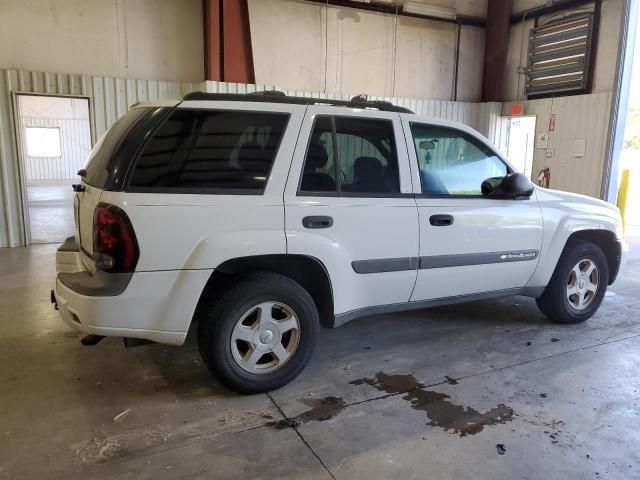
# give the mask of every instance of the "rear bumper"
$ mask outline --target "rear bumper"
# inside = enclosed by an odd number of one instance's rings
[[[90,334],[105,336],[126,337],[146,339],[161,343],[177,345],[183,344],[201,292],[213,270],[138,272],[131,275],[121,292],[115,292],[107,287],[108,293],[104,291],[106,273],[93,274],[85,270],[78,251],[59,251],[57,256],[58,264],[58,275],[55,288],[55,299],[62,320],[72,328]]]
[[[66,286],[58,279],[56,283],[55,298],[61,318],[70,327],[85,333],[103,336],[126,337],[146,339],[161,343],[179,345],[183,344],[187,334],[188,322],[185,329],[174,325],[180,330],[166,330],[155,328],[155,321],[160,319],[160,315],[157,311],[157,304],[162,303],[150,296],[129,295],[125,298],[115,297],[91,297],[82,295]]]

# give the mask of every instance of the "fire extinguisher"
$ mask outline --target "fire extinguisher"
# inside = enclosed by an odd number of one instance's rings
[[[538,185],[545,188],[549,188],[550,182],[550,168],[546,167],[540,171],[538,178]]]

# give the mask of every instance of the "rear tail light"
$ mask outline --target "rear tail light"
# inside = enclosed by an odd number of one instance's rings
[[[139,255],[139,251],[136,239],[130,220],[124,211],[117,207],[109,204],[99,203],[94,212],[93,233],[93,256],[96,267],[104,271],[116,273],[134,272]]]

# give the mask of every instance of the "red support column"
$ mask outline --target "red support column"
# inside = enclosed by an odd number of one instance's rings
[[[243,83],[255,83],[247,0],[203,0],[204,13],[205,55],[205,74],[207,80],[212,80]]]
[[[204,39],[205,71],[205,80],[223,81],[222,68],[222,57],[221,42],[222,38],[221,19],[222,21],[220,0],[203,0]]]
[[[512,10],[512,0],[489,0],[488,3],[483,78],[482,91],[482,101],[502,101],[503,95],[504,76],[507,59],[509,39],[510,23],[510,17]]]
[[[247,0],[222,0],[223,4],[223,64],[224,80],[228,82],[249,83],[255,83],[249,17]]]

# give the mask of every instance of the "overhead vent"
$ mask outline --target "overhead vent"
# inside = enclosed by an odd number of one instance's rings
[[[589,93],[589,75],[591,50],[596,47],[592,45],[593,35],[593,14],[589,13],[567,17],[561,20],[556,20],[530,30],[527,72],[526,92],[529,98],[562,94],[572,94]]]

